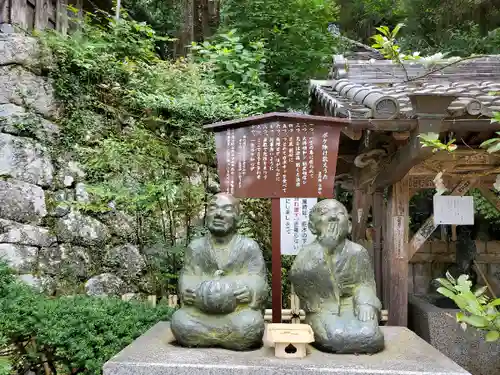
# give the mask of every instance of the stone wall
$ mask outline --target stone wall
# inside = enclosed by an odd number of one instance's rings
[[[21,34],[0,32],[0,256],[15,268],[22,279],[51,293],[66,287],[76,289],[84,287],[87,293],[93,295],[117,295],[138,292],[138,279],[145,267],[144,257],[133,244],[135,233],[135,220],[121,212],[114,212],[96,217],[88,216],[77,210],[72,202],[86,203],[89,199],[85,184],[85,173],[69,155],[57,155],[52,149],[61,131],[57,123],[58,109],[51,83],[34,68],[39,55],[36,40]]]
[[[433,240],[428,240],[413,257],[409,266],[409,292],[418,295],[425,295],[431,291],[431,284],[432,280],[439,277],[443,277],[448,267],[455,262],[456,242],[451,241]],[[500,241],[475,240],[475,244],[477,252],[476,261],[480,270],[487,279],[495,294],[500,296]],[[478,275],[478,282],[481,286],[485,284],[480,275]]]

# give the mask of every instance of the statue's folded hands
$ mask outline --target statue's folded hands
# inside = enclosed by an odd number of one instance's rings
[[[250,303],[250,299],[251,297],[249,288],[246,286],[244,286],[234,291],[234,295],[236,298],[236,299],[238,302],[243,304]]]
[[[181,296],[183,303],[187,305],[191,305],[195,303],[196,299],[196,293],[191,289],[187,289],[183,292],[181,292]]]

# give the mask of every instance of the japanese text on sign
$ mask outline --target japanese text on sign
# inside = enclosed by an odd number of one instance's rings
[[[439,196],[435,195],[433,199],[434,213],[434,222],[436,226],[442,224],[447,225],[474,225],[474,205],[472,196]]]
[[[281,255],[297,255],[302,247],[312,242],[314,238],[308,227],[309,213],[312,208],[317,202],[317,198],[280,198],[281,228]]]
[[[340,128],[326,125],[315,125],[304,123],[287,123],[278,121],[264,124],[229,129],[216,133],[216,139],[219,175],[221,179],[221,190],[240,197],[270,198],[277,197],[333,197],[334,184]]]

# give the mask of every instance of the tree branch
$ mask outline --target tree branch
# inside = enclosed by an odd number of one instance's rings
[[[444,65],[438,68],[428,72],[420,76],[415,77],[410,79],[409,77],[405,82],[410,82],[422,79],[432,74],[443,70],[449,67],[457,64],[464,61],[482,58],[487,57],[494,57],[498,59],[498,56],[492,55],[476,55],[472,56],[466,57],[460,59]]]

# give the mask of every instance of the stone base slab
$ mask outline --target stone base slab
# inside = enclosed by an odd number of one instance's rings
[[[107,362],[103,369],[103,375],[285,375],[317,375],[321,374],[346,375],[471,375],[408,329],[403,327],[381,327],[385,336],[386,346],[384,351],[374,355],[339,355],[323,353],[309,346],[308,355],[305,359],[279,359],[274,356],[274,349],[266,345],[259,350],[244,352],[235,352],[222,349],[193,349],[183,348],[176,345],[167,322],[160,322]]]

